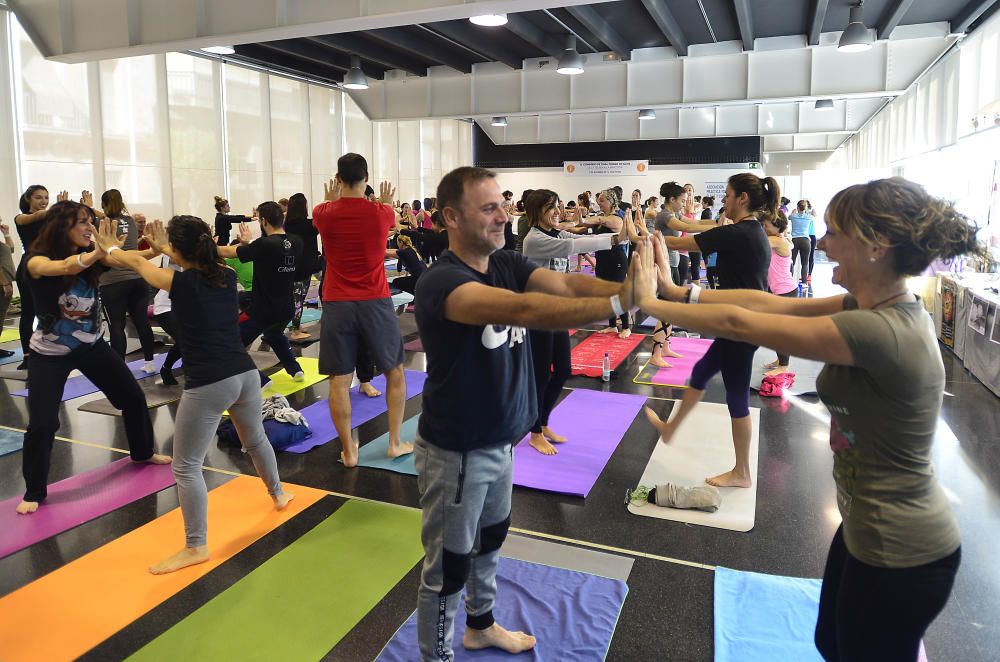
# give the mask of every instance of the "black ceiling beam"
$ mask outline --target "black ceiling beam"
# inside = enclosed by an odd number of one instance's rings
[[[438,33],[459,44],[466,44],[475,52],[481,53],[491,60],[503,63],[514,69],[521,69],[523,65],[523,58],[518,54],[497,42],[497,39],[484,39],[481,33],[473,29],[467,21],[448,21],[424,24],[425,28],[433,32]]]
[[[807,41],[808,45],[818,45],[823,25],[825,21],[829,3],[829,0],[814,0],[811,13]]]
[[[379,46],[357,35],[356,34],[341,34],[312,37],[308,40],[350,55],[357,55],[365,60],[369,60],[388,69],[399,69],[418,76],[426,76],[426,64],[403,57],[399,57],[389,52]]]
[[[621,60],[629,60],[631,56],[631,44],[609,24],[592,6],[580,5],[565,8],[568,12],[615,52],[616,52]]]
[[[450,49],[437,42],[422,38],[402,28],[386,28],[367,31],[366,35],[371,38],[410,53],[416,56],[422,56],[439,64],[448,66],[463,73],[471,73],[472,68],[470,62]]]
[[[340,70],[343,74],[350,69],[349,57],[299,39],[290,39],[261,43],[257,45],[298,57],[325,66]]]
[[[965,33],[971,25],[994,4],[996,0],[971,0],[955,17],[951,22],[951,31],[954,33]]]
[[[679,56],[686,56],[689,45],[684,33],[676,19],[666,4],[665,0],[642,0],[643,5],[655,23]]]
[[[342,82],[343,72],[332,67],[323,65],[261,44],[234,45],[238,59],[274,71],[300,75],[305,74],[312,77],[338,84]]]
[[[890,7],[886,9],[880,21],[876,26],[878,39],[888,39],[893,31],[899,24],[906,13],[913,4],[914,0],[895,0]]]
[[[515,14],[507,14],[508,21],[505,28],[528,43],[534,45],[549,56],[557,58],[561,56],[563,48],[552,35],[544,32],[541,28],[522,16]]]
[[[754,43],[753,26],[749,3],[749,0],[734,0],[734,7],[737,17],[742,42],[744,51],[754,51]]]

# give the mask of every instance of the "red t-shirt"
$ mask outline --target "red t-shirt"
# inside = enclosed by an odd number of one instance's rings
[[[323,301],[360,301],[390,297],[384,264],[388,230],[395,225],[396,215],[391,206],[371,202],[363,198],[342,198],[333,202],[323,202],[313,209],[313,224],[321,236],[326,262],[323,291],[321,297]]]

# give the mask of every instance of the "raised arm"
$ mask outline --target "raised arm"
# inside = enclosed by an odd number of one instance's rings
[[[130,269],[138,273],[149,285],[169,292],[175,271],[172,269],[159,267],[150,262],[145,255],[148,251],[128,251],[119,248],[121,244],[115,233],[115,223],[107,219],[102,221],[95,239],[97,246],[106,254],[105,262],[111,266]],[[160,220],[146,225],[144,236],[152,247],[151,251],[154,255],[159,253],[161,248],[167,248],[166,233]]]
[[[240,245],[235,245],[219,246],[217,250],[221,258],[228,259],[238,257],[237,252],[239,246],[250,244],[251,236],[249,226],[245,223],[241,223],[239,227],[239,233]]]

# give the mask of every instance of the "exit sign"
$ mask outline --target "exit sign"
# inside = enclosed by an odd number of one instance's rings
[[[749,162],[748,164],[748,168],[751,169],[761,169],[761,164],[758,162]]]

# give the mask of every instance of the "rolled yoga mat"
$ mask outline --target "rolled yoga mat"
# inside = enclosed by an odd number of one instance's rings
[[[817,579],[797,578],[738,571],[717,566],[714,581],[714,640],[715,662],[771,662],[775,660],[794,660],[798,662],[824,662],[813,641],[818,615],[821,581]],[[926,655],[922,643],[917,661],[926,662]]]
[[[571,358],[572,374],[593,377],[601,377],[604,354],[608,352],[612,371],[616,369],[629,355],[640,344],[645,340],[646,336],[634,333],[628,338],[622,339],[615,333],[602,333],[594,332],[571,349]]]
[[[184,529],[180,509],[175,509],[0,599],[0,658],[6,662],[75,659],[213,570],[326,495],[323,491],[296,485],[285,485],[296,497],[284,511],[276,511],[259,477],[238,476],[209,492],[209,539],[211,558],[206,562],[170,574],[157,576],[148,573],[148,567],[179,549],[184,543]],[[259,619],[253,619],[253,628],[242,622],[245,630],[256,631]],[[39,636],[40,632],[58,632],[58,636]],[[70,599],[66,596],[86,596],[86,599]],[[276,623],[286,624],[283,619],[272,619]]]
[[[650,487],[670,482],[682,486],[702,486],[707,477],[715,476],[733,468],[735,460],[729,412],[726,405],[702,402],[694,408],[669,444],[657,442],[647,465],[638,483]],[[651,504],[638,506],[630,504],[627,510],[636,515],[743,532],[751,530],[755,521],[760,409],[751,408],[752,432],[750,454],[750,466],[753,482],[751,488],[719,487],[722,497],[721,507],[715,513],[661,507]],[[674,414],[680,405],[675,405]]]
[[[326,444],[338,436],[330,415],[328,401],[323,399],[302,409],[301,412],[308,422],[313,435],[283,450],[294,453],[304,453],[316,447]],[[379,375],[372,381],[372,385],[384,394],[375,398],[370,398],[352,388],[350,395],[352,410],[352,429],[387,411],[387,405],[385,395],[386,386],[385,375]],[[405,376],[408,399],[421,393],[427,377],[426,373],[406,370]]]
[[[14,430],[6,428],[0,428],[0,457],[19,451],[23,448],[24,433],[19,430]]]
[[[501,557],[497,575],[497,596],[494,612],[497,622],[510,630],[527,632],[538,638],[534,652],[515,657],[496,649],[468,651],[461,644],[466,625],[461,609],[456,618],[453,645],[456,661],[465,660],[507,662],[521,658],[535,660],[602,660],[606,657],[628,589],[626,582],[580,572]],[[416,616],[415,611],[392,638],[377,658],[378,662],[409,662],[417,658],[417,639]]]
[[[633,379],[633,383],[666,386],[677,388],[687,388],[694,365],[704,356],[713,341],[705,339],[677,337],[671,338],[670,346],[673,351],[682,354],[682,358],[665,357],[666,361],[671,364],[671,368],[661,368],[647,363]]]
[[[101,390],[83,375],[67,379],[63,391],[61,401],[65,401],[100,391]],[[157,377],[166,357],[165,353],[154,355],[154,363],[155,371],[147,373],[142,370],[144,359],[137,359],[126,364],[136,380]],[[28,389],[12,392],[13,396],[27,397]]]
[[[817,395],[816,382],[820,372],[825,367],[823,363],[791,356],[789,363],[789,371],[795,374],[793,387],[784,389],[786,394],[799,396]],[[754,355],[753,370],[751,374],[751,389],[759,391],[762,380],[766,372],[764,368],[765,364],[775,361],[777,357],[774,350],[760,347]]]
[[[419,511],[377,503],[348,501],[324,521],[127,659],[134,661],[185,660],[321,660],[422,558]]]
[[[0,502],[0,529],[4,532],[0,540],[0,558],[8,555],[94,519],[139,499],[176,484],[170,465],[135,464],[127,457],[108,464],[49,485],[47,497],[36,512],[28,516],[17,514],[15,510],[22,497],[16,497]]]

